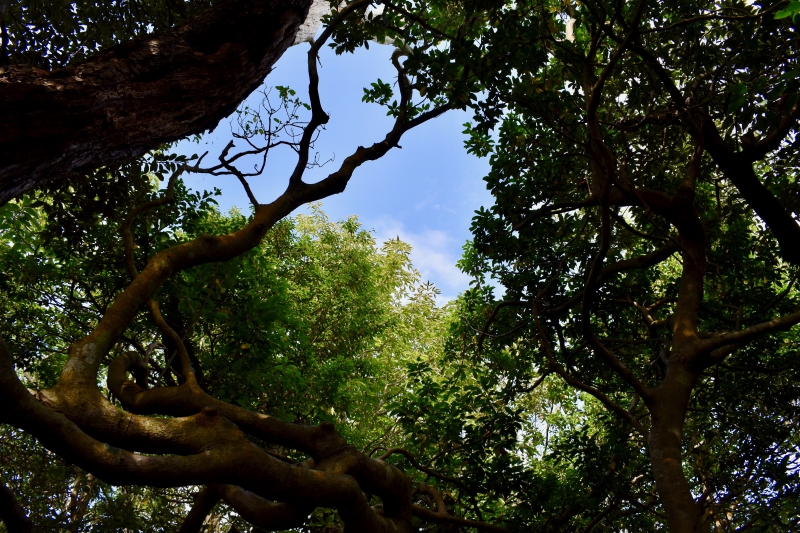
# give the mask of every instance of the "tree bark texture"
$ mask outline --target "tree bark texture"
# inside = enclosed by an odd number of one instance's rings
[[[659,497],[668,517],[669,530],[678,533],[699,533],[707,531],[710,523],[703,521],[703,506],[694,499],[683,465],[682,440],[686,412],[691,392],[697,378],[695,374],[687,371],[676,364],[670,367],[667,378],[655,393],[650,408],[653,418],[649,442],[650,457]]]
[[[207,13],[166,33],[141,36],[98,54],[83,63],[52,72],[21,65],[0,68],[0,197],[0,205],[17,195],[54,179],[64,179],[89,170],[141,155],[162,144],[212,129],[263,81],[275,62],[294,41],[297,30],[306,17],[312,0],[229,0],[219,4]]]

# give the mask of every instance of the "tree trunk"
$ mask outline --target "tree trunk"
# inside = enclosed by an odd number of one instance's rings
[[[0,206],[15,196],[55,178],[64,179],[101,166],[112,165],[128,158],[137,157],[164,143],[212,129],[261,83],[275,62],[294,41],[297,30],[306,17],[311,0],[225,0],[205,14],[165,33],[141,36],[102,52],[82,63],[51,72],[21,65],[0,67]]]
[[[694,499],[682,465],[682,435],[689,398],[697,376],[683,369],[671,365],[666,379],[656,392],[648,407],[652,415],[652,425],[649,441],[650,458],[656,482],[656,488],[667,516],[668,528],[671,533],[703,533],[708,531],[708,524],[704,523],[702,507]]]

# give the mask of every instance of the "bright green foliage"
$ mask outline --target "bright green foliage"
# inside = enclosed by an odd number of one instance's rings
[[[501,345],[487,343],[478,351],[474,343],[475,333],[468,323],[485,317],[471,315],[475,293],[468,293],[452,312],[463,321],[452,326],[450,343],[442,358],[410,364],[410,393],[397,399],[392,408],[407,433],[407,448],[418,454],[420,462],[462,481],[463,485],[437,482],[447,488],[454,511],[459,515],[506,523],[515,531],[541,531],[561,527],[585,527],[598,513],[598,503],[614,492],[637,495],[648,508],[655,502],[646,454],[629,445],[630,431],[592,397],[573,390],[555,376],[547,376],[534,390],[533,385],[541,375],[534,346],[522,336]],[[656,530],[659,522],[646,514],[629,514],[615,523],[632,531]]]
[[[800,11],[800,2],[792,1],[783,9],[782,9],[775,14],[775,19],[781,19],[790,17],[794,20]]]
[[[14,341],[16,360],[44,387],[52,385],[66,360],[66,346],[87,332],[116,294],[129,281],[124,269],[123,249],[118,230],[120,213],[125,213],[132,206],[156,196],[158,183],[186,159],[155,152],[140,162],[132,162],[111,172],[98,171],[81,182],[55,185],[50,191],[25,197],[0,208],[0,232],[2,261],[0,286],[5,304],[0,322],[4,331]],[[146,220],[143,225],[153,231],[152,239],[142,232],[137,233],[137,245],[148,254],[174,240],[164,228],[194,228],[210,211],[211,195],[190,192],[179,184],[176,204],[161,211],[158,216]]]
[[[379,252],[370,233],[362,229],[355,218],[332,224],[317,206],[310,213],[280,223],[271,231],[262,246],[231,261],[197,268],[183,273],[166,289],[175,300],[174,311],[166,298],[163,307],[173,313],[167,318],[186,325],[196,323],[189,341],[197,353],[209,392],[216,397],[296,422],[309,423],[328,420],[339,424],[356,445],[381,437],[386,425],[374,416],[380,410],[381,394],[396,390],[403,361],[424,349],[427,322],[437,320],[431,287],[418,286],[418,274],[410,267],[409,246],[398,240],[387,242]],[[234,212],[230,216],[211,215],[202,230],[220,233],[242,225],[245,217]]]
[[[184,336],[202,387],[221,399],[300,423],[333,421],[352,445],[371,449],[396,443],[399,434],[385,404],[404,389],[407,363],[441,347],[444,315],[435,307],[435,288],[421,283],[409,260],[410,246],[397,239],[378,247],[371,233],[362,228],[355,216],[335,224],[315,204],[309,213],[279,222],[261,245],[231,261],[185,270],[168,282],[157,296],[165,318]],[[0,289],[3,333],[14,348],[18,373],[34,387],[52,385],[64,365],[68,343],[86,333],[127,280],[118,225],[127,205],[138,203],[156,193],[157,178],[172,169],[172,161],[151,164],[148,159],[142,171],[92,177],[79,186],[14,201],[0,208]],[[131,487],[113,488],[67,465],[12,428],[2,428],[2,480],[15,491],[37,524],[79,531],[175,531],[191,505],[190,488],[166,491]],[[212,196],[187,192],[179,183],[175,204],[151,211],[133,226],[137,258],[204,233],[225,233],[242,226],[248,217],[235,210],[225,216],[215,209]],[[126,333],[126,341],[110,357],[128,349],[143,350],[153,341],[164,342],[149,319],[143,314]],[[150,385],[174,384],[179,376],[168,363],[172,354],[168,346],[151,357]],[[107,186],[115,191],[116,215],[85,217]],[[222,509],[214,515],[225,523],[234,519]],[[62,207],[63,194],[71,194],[71,211]]]

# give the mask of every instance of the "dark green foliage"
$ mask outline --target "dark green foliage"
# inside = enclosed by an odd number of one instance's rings
[[[582,60],[597,26],[599,4],[572,6],[518,2],[502,11],[503,31],[486,30],[481,39],[482,64],[503,64],[485,77],[487,95],[476,107],[476,123],[467,126],[467,150],[490,158],[492,169],[486,180],[496,203],[473,218],[474,242],[467,247],[460,266],[475,277],[477,287],[463,298],[461,354],[472,373],[491,384],[492,394],[509,406],[528,401],[527,387],[549,370],[530,311],[540,291],[549,340],[569,372],[649,421],[629,386],[586,346],[580,316],[580,294],[600,243],[600,210],[582,202],[591,194],[592,172],[586,107],[590,86]],[[794,329],[740,346],[725,362],[700,375],[685,425],[684,468],[697,497],[705,492],[714,528],[723,532],[745,527],[760,531],[786,531],[796,525],[797,495],[798,345]],[[795,48],[795,28],[769,15],[753,16],[757,8],[768,13],[776,7],[725,3],[712,8],[737,14],[735,21],[710,17],[706,22],[673,24],[696,15],[701,6],[684,2],[646,3],[641,27],[659,30],[642,32],[637,42],[659,59],[692,104],[705,107],[727,142],[737,147],[767,135],[797,100],[797,59],[780,51]],[[518,488],[519,494],[536,494],[537,502],[527,501],[527,509],[578,509],[562,523],[550,512],[550,525],[577,531],[602,514],[601,526],[618,530],[652,530],[663,526],[644,440],[598,409],[593,398],[583,394],[577,405],[561,407],[576,423],[557,429],[547,454],[540,448],[532,456],[550,490]],[[773,236],[707,155],[701,166],[694,201],[707,238],[707,264],[700,327],[703,332],[728,331],[792,313],[800,306],[795,268],[782,261]],[[623,55],[605,83],[598,110],[602,138],[616,159],[618,181],[673,194],[686,175],[694,143],[679,118],[668,118],[675,108],[659,79],[634,50]],[[664,378],[670,346],[668,330],[648,328],[634,304],[653,307],[652,318],[669,326],[682,268],[677,255],[657,266],[615,274],[598,289],[590,320],[593,331],[650,387]],[[648,254],[677,235],[668,220],[640,207],[612,207],[611,247],[604,264]],[[797,137],[791,133],[772,155],[754,166],[760,179],[797,217]],[[619,42],[601,38],[592,83]],[[519,450],[525,434],[539,431],[516,413],[525,430],[515,438]],[[575,42],[563,40],[567,18],[574,17]],[[542,515],[524,510],[526,528],[542,523]],[[630,19],[636,4],[629,5],[614,25]],[[482,329],[478,346],[470,343]]]
[[[93,53],[116,45],[136,36],[165,30],[193,17],[209,7],[212,3],[207,0],[120,0],[112,2],[93,1],[39,0],[3,2],[8,6],[1,11],[3,41],[0,56],[0,66],[10,64],[24,64],[52,70],[79,62]]]

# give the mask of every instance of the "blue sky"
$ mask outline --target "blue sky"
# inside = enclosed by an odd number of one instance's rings
[[[432,281],[442,292],[443,301],[454,297],[468,287],[469,279],[455,267],[465,241],[470,238],[469,227],[473,212],[482,205],[490,205],[491,198],[482,179],[488,171],[488,161],[467,154],[463,146],[462,124],[471,118],[466,112],[452,111],[405,134],[400,143],[403,149],[394,149],[378,161],[366,163],[356,171],[345,192],[324,200],[323,209],[334,220],[356,215],[367,230],[373,230],[378,241],[398,236],[414,247],[412,258],[424,281]],[[387,82],[396,78],[390,60],[393,47],[370,43],[369,50],[360,49],[354,54],[337,56],[326,46],[321,54],[320,91],[323,107],[332,117],[315,146],[322,160],[335,159],[322,168],[308,171],[304,180],[317,181],[336,169],[343,159],[361,145],[368,145],[383,138],[393,122],[379,105],[362,103],[363,88],[379,78]],[[292,87],[304,101],[308,101],[306,63],[308,44],[304,43],[288,49],[266,80],[265,87],[280,85]],[[259,203],[269,202],[284,190],[295,161],[294,152],[271,153],[264,175],[248,180]],[[188,185],[198,189],[222,188],[220,206],[224,211],[235,205],[247,211],[249,203],[238,181],[229,177],[187,177]],[[231,123],[226,119],[197,145],[186,140],[176,148],[181,153],[210,152],[205,162],[211,164],[231,137]],[[262,97],[256,92],[247,102],[252,108],[260,103]]]

